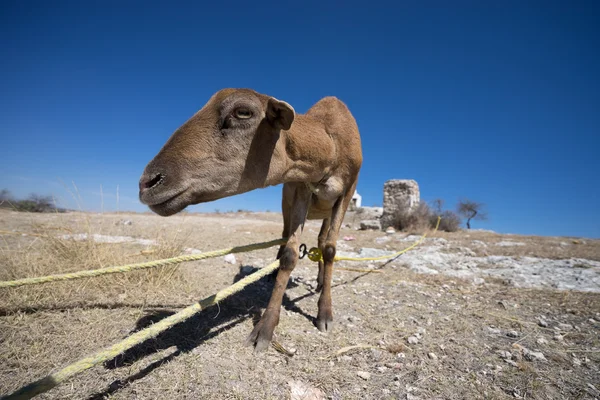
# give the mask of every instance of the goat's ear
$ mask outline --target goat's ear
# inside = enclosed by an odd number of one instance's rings
[[[275,127],[279,129],[288,130],[291,126],[295,116],[295,112],[292,106],[286,102],[273,98],[269,98],[266,113],[266,117],[271,124]]]

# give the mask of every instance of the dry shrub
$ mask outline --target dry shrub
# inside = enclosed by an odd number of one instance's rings
[[[421,203],[413,212],[404,210],[397,213],[394,223],[394,228],[404,231],[408,231],[416,233],[421,233],[436,227],[439,215],[441,217],[439,228],[440,231],[455,232],[459,230],[461,221],[459,216],[454,212],[447,210],[440,213],[434,211],[425,203]]]
[[[396,213],[394,220],[394,228],[402,231],[421,232],[430,228],[431,217],[432,213],[429,207],[426,203],[421,203],[413,210],[401,210]]]
[[[455,232],[460,229],[461,219],[457,214],[452,211],[447,210],[442,212],[441,217],[439,228],[440,231],[451,232]],[[434,214],[432,223],[433,225],[437,224],[437,220],[438,216]]]

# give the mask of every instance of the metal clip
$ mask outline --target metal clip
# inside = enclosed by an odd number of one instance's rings
[[[309,252],[308,252],[306,244],[301,244],[299,248],[299,252],[300,254],[299,259],[303,259]]]

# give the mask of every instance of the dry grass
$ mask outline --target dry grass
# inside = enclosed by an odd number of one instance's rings
[[[317,311],[316,265],[302,260],[294,272],[288,288],[276,337],[285,349],[296,351],[291,358],[272,349],[257,356],[241,344],[269,299],[271,283],[267,278],[233,297],[103,365],[94,368],[39,397],[48,399],[261,398],[289,398],[291,380],[304,381],[334,399],[367,398],[446,398],[450,399],[567,398],[598,398],[592,387],[600,388],[600,340],[598,335],[600,302],[599,294],[510,288],[499,284],[475,286],[468,282],[439,275],[419,275],[402,267],[400,262],[386,264],[383,274],[335,271],[333,297],[336,326],[332,334],[320,334],[311,322]],[[275,257],[276,248],[238,255],[235,267],[217,259],[185,264],[175,269],[164,268],[97,278],[0,291],[0,394],[5,394],[56,369],[107,346],[242,277],[242,266],[264,266]],[[146,247],[134,244],[107,244],[42,237],[0,236],[0,279],[9,279],[169,257],[188,247],[209,250],[275,238],[281,233],[280,215],[245,213],[177,216],[167,219],[149,215],[93,214],[31,215],[0,212],[2,228],[53,236],[67,232],[129,236],[158,240],[149,254],[139,255]],[[555,244],[568,239],[497,235],[483,232],[436,233],[456,245],[498,254],[538,252],[543,257],[560,256]],[[383,232],[357,232],[344,228],[342,235],[355,235],[357,240],[347,243],[354,248],[396,246],[403,242],[375,243]],[[569,256],[597,259],[598,242],[585,242],[562,249]],[[544,353],[547,362],[528,361],[513,344]],[[309,247],[315,244],[319,225],[312,221],[306,224],[304,236]],[[527,244],[519,247],[501,247],[492,245],[507,238]],[[558,340],[553,339],[560,323],[574,326]],[[497,351],[510,351],[515,365],[501,359]],[[407,344],[408,336],[420,334],[419,344]],[[472,240],[482,240],[488,245],[481,250],[472,245]],[[362,263],[339,263],[346,267],[366,268]],[[359,378],[357,371],[370,372],[370,380]],[[537,324],[541,316],[550,324],[546,329]],[[517,338],[507,337],[507,331],[518,331]],[[118,223],[125,218],[133,222],[128,226]]]
[[[73,226],[48,226],[38,223],[34,224],[26,231],[39,235],[13,246],[7,242],[0,250],[0,262],[4,267],[0,272],[0,280],[11,280],[26,277],[40,276],[106,267],[156,259],[172,257],[181,254],[185,240],[179,232],[175,231],[172,235],[160,234],[153,237],[158,244],[145,249],[148,255],[140,254],[140,246],[128,243],[98,243],[93,240],[93,233],[103,233],[107,221],[99,221],[100,229],[91,226],[91,215],[82,215]],[[127,274],[120,274],[99,278],[86,279],[72,283],[66,282],[19,288],[14,290],[0,292],[0,300],[5,310],[15,307],[43,308],[97,302],[109,303],[122,300],[128,296],[135,296],[145,303],[148,299],[146,293],[153,291],[175,290],[185,285],[184,276],[178,270],[178,266],[166,266]],[[65,232],[88,233],[87,239],[79,241],[61,237]]]

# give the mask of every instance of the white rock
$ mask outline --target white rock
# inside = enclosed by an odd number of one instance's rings
[[[563,340],[563,336],[558,333],[556,333],[553,337],[554,340],[557,341],[561,341]]]
[[[320,389],[316,388],[305,382],[299,381],[289,381],[288,384],[290,387],[290,396],[291,400],[322,400],[327,399],[325,395]]]
[[[526,351],[524,351],[524,355],[527,360],[532,361],[547,361],[547,360],[542,352]]]
[[[565,323],[559,323],[558,326],[559,329],[565,331],[569,331],[573,330],[573,325]]]
[[[431,352],[429,354],[428,352],[428,357],[433,360],[438,360],[438,356],[435,353]]]
[[[481,285],[485,283],[485,280],[482,278],[478,277],[474,277],[472,282],[473,282],[474,285]]]
[[[382,236],[384,237],[379,237],[375,239],[375,242],[378,244],[382,244],[390,241],[392,239],[388,236]]]
[[[513,338],[517,338],[519,335],[520,334],[516,331],[512,330],[513,331],[509,331],[505,334],[509,337]]]
[[[520,288],[535,288],[565,290],[573,290],[600,293],[600,261],[573,258],[569,259],[551,259],[532,257],[489,256],[479,257],[460,252],[446,253],[442,245],[431,243],[421,245],[402,255],[401,262],[414,272],[429,274],[442,274],[472,281],[474,277],[501,279],[508,285]],[[419,237],[415,236],[403,239],[408,242],[415,242]],[[351,257],[360,257],[355,253],[342,254]],[[579,264],[584,264],[590,268],[575,268]]]
[[[202,253],[202,251],[198,249],[192,248],[185,248],[184,251],[185,254],[198,254]]]
[[[496,353],[503,359],[512,359],[512,354],[508,351],[502,350],[500,350]]]
[[[517,367],[518,369],[518,365],[515,361],[507,359],[504,359],[504,361],[514,367]]]
[[[548,327],[548,323],[543,319],[541,317],[538,321],[538,325],[542,327]]]
[[[536,341],[537,344],[542,345],[548,344],[548,342],[545,338],[541,337],[542,338],[538,338]]]
[[[415,336],[410,336],[407,338],[407,342],[410,344],[414,345],[419,343],[419,339]]]
[[[402,239],[401,240],[401,241],[406,242],[415,242],[421,239],[421,236],[415,235],[410,235]]]
[[[391,255],[395,253],[394,251],[388,251],[379,249],[371,248],[361,248],[358,253],[350,252],[339,252],[339,256],[364,258],[379,257]]]
[[[357,371],[357,375],[361,378],[365,380],[369,380],[371,376],[372,375],[368,372],[362,371]]]
[[[380,230],[381,228],[381,224],[379,220],[363,220],[361,221],[360,222],[360,230]]]
[[[373,220],[380,219],[383,212],[383,207],[360,207],[356,209],[356,214],[355,214],[358,218],[356,219],[363,220]]]
[[[227,254],[223,259],[224,261],[230,264],[235,264],[236,262],[236,258],[234,254]]]
[[[497,246],[504,247],[521,246],[525,246],[526,244],[521,242],[505,241],[501,241],[494,244]]]

